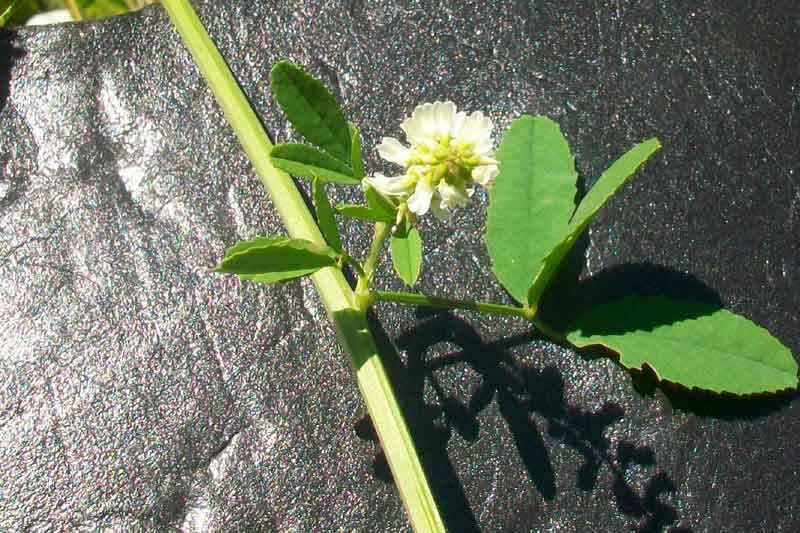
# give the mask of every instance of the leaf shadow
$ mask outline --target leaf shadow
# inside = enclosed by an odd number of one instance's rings
[[[620,513],[639,521],[633,528],[641,532],[660,531],[678,520],[677,510],[660,500],[661,496],[678,490],[667,475],[657,470],[642,490],[637,490],[627,481],[629,469],[636,467],[656,469],[655,455],[649,448],[625,441],[613,443],[604,433],[624,417],[624,410],[617,404],[609,403],[594,411],[569,404],[565,397],[563,377],[555,367],[536,368],[522,363],[509,352],[511,348],[525,345],[537,338],[533,331],[492,342],[484,342],[476,330],[465,321],[447,312],[434,312],[425,317],[414,327],[402,333],[393,343],[373,316],[372,325],[391,380],[396,387],[401,407],[408,418],[408,424],[448,530],[469,532],[480,530],[455,468],[447,453],[448,445],[456,436],[469,444],[478,441],[481,429],[480,414],[494,403],[508,430],[527,477],[545,500],[553,501],[558,493],[556,478],[546,440],[557,440],[577,452],[584,462],[575,470],[575,484],[582,491],[593,491],[604,468],[609,471],[613,480],[610,489]],[[449,391],[436,375],[441,371],[464,363],[479,376],[479,382],[466,397]],[[378,442],[367,416],[356,423],[356,432],[361,438]],[[373,462],[376,476],[390,482],[391,477],[383,455],[380,451]],[[455,345],[455,350],[436,357],[427,356],[430,349],[440,343]],[[433,393],[433,401],[423,399],[426,388]],[[395,348],[407,353],[405,364]]]

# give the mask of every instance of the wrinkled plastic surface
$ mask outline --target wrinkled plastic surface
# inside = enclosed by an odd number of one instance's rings
[[[97,23],[22,30],[2,41],[0,126],[0,529],[6,531],[407,531],[408,525],[375,444],[350,370],[310,282],[260,287],[210,272],[229,244],[257,234],[282,232],[278,217],[161,7]],[[657,292],[713,300],[756,321],[800,354],[800,181],[799,5],[793,0],[742,5],[649,1],[639,2],[196,2],[201,15],[274,139],[284,141],[291,133],[268,94],[268,67],[279,58],[293,58],[332,87],[361,131],[370,170],[393,171],[379,161],[373,148],[383,135],[400,136],[399,121],[420,102],[451,98],[466,110],[485,110],[501,130],[521,113],[544,114],[558,121],[574,148],[584,190],[615,157],[641,139],[658,135],[665,147],[598,217],[576,258],[583,269],[583,292]],[[647,374],[634,379],[609,359],[584,357],[536,337],[519,320],[463,314],[431,314],[386,304],[376,308],[376,328],[451,531],[794,531],[800,526],[800,405],[792,396],[736,402],[653,384]],[[482,239],[486,195],[481,194],[449,223],[426,222],[422,229],[426,258],[420,289],[449,296],[509,301],[491,275]],[[368,248],[368,227],[357,223],[341,228],[357,254]],[[554,316],[580,304],[563,297],[550,311]],[[401,288],[387,266],[379,286]],[[334,201],[355,201],[355,192],[339,187]]]

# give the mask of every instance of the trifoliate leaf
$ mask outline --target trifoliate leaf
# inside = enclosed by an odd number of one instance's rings
[[[356,204],[341,204],[336,207],[337,213],[343,216],[365,220],[379,222],[385,222],[390,223],[394,222],[394,216],[383,211]]]
[[[391,237],[390,246],[390,251],[393,264],[395,271],[398,275],[408,286],[413,287],[419,277],[422,261],[422,244],[420,236],[416,228],[411,228],[402,236],[395,235]]]
[[[297,132],[304,136],[310,142],[318,146],[340,161],[349,166],[351,162],[351,132],[341,109],[333,96],[321,82],[307,73],[296,65],[288,61],[277,62],[271,72],[271,87],[276,100]]]
[[[574,346],[583,347],[597,345],[605,346],[618,354],[620,363],[627,368],[638,369],[649,366],[659,378],[691,388],[742,395],[771,392],[794,388],[798,385],[798,366],[790,351],[763,328],[742,317],[710,304],[676,301],[663,296],[629,297],[593,308],[576,318],[571,325],[567,338]]]
[[[536,273],[547,254],[564,238],[573,211],[577,175],[573,158],[566,140],[555,122],[545,117],[524,116],[514,121],[504,135],[496,156],[500,163],[500,171],[491,190],[485,239],[492,262],[492,270],[505,289],[520,303],[528,303],[528,293]]]
[[[270,155],[271,161],[275,167],[293,175],[311,179],[318,178],[323,181],[351,185],[359,184],[360,180],[354,177],[352,169],[347,165],[325,153],[318,150],[308,145],[290,143],[278,145],[272,148]]]
[[[318,178],[314,178],[312,186],[315,210],[316,210],[318,224],[323,235],[327,243],[336,251],[340,253],[342,252],[341,242],[336,222],[334,217],[334,213],[327,196],[324,184]]]
[[[579,237],[584,232],[600,209],[613,195],[661,146],[658,139],[653,138],[638,144],[614,162],[600,177],[581,202],[560,241],[544,259],[537,272],[528,295],[528,302],[532,305],[537,303],[560,266],[563,260]]]
[[[225,256],[214,272],[234,273],[243,279],[266,283],[281,282],[311,274],[324,267],[337,266],[338,254],[328,246],[322,246],[303,239],[293,239],[286,237],[257,237],[250,240],[238,243],[227,251]]]
[[[357,127],[351,123],[349,124],[351,135],[351,166],[354,176],[360,180],[365,176],[362,156],[362,150],[359,133]]]

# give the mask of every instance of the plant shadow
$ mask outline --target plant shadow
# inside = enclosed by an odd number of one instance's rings
[[[553,366],[540,369],[523,364],[509,352],[511,348],[529,343],[537,337],[533,331],[486,344],[467,322],[447,312],[436,312],[424,318],[413,328],[400,335],[393,345],[375,319],[372,323],[387,370],[394,385],[425,469],[448,530],[463,532],[480,530],[459,478],[447,453],[447,445],[456,435],[467,442],[476,442],[480,433],[480,414],[494,402],[513,439],[514,445],[529,480],[545,500],[555,500],[558,492],[555,474],[545,438],[559,441],[580,454],[584,462],[575,470],[575,484],[582,491],[593,491],[602,470],[607,469],[613,480],[610,488],[619,511],[637,522],[632,528],[642,532],[661,531],[678,520],[677,510],[660,500],[660,496],[677,491],[676,486],[665,473],[657,470],[653,450],[627,441],[612,443],[604,433],[624,417],[624,409],[610,402],[594,412],[566,402],[562,375]],[[465,363],[481,378],[466,399],[449,393],[436,376],[439,371]],[[630,469],[642,467],[655,470],[653,476],[639,492],[627,481]],[[356,423],[356,431],[361,438],[378,442],[367,416]],[[374,461],[376,476],[390,482],[391,476],[384,456],[379,452]],[[434,358],[426,357],[427,352],[441,342],[457,346],[456,350]],[[427,386],[434,392],[435,401],[425,402],[423,394]],[[395,346],[407,354],[406,364],[401,360]],[[671,527],[673,532],[689,530]]]
[[[0,112],[4,109],[7,100],[10,95],[11,75],[11,69],[15,61],[25,55],[24,51],[15,45],[16,32],[12,30],[4,28],[0,28]]]

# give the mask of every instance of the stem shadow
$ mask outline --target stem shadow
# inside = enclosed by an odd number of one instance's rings
[[[456,435],[467,442],[475,442],[480,436],[480,414],[494,402],[513,439],[515,448],[528,478],[545,500],[553,501],[558,493],[555,474],[545,438],[558,440],[580,454],[584,461],[575,470],[575,484],[582,491],[592,491],[597,485],[600,472],[606,469],[613,475],[611,490],[620,513],[637,520],[634,529],[642,532],[661,531],[678,520],[677,510],[659,499],[662,495],[675,492],[675,485],[664,472],[656,471],[640,492],[627,481],[629,470],[635,467],[656,468],[655,455],[649,448],[623,441],[613,444],[605,435],[606,430],[621,420],[626,412],[618,405],[610,402],[594,412],[568,403],[565,397],[563,377],[553,366],[540,369],[522,363],[509,352],[511,348],[527,344],[537,337],[534,331],[488,343],[465,321],[447,312],[436,312],[399,336],[393,345],[377,321],[371,320],[378,344],[391,380],[396,387],[401,407],[407,415],[410,429],[448,530],[461,532],[480,531],[460,480],[447,454],[447,445]],[[481,377],[467,398],[449,393],[436,375],[439,371],[465,363]],[[376,441],[368,416],[355,425],[360,438]],[[456,350],[434,358],[426,356],[431,347],[443,342],[455,344]],[[377,477],[391,480],[383,455],[379,453],[374,461]],[[426,387],[434,391],[434,401],[425,402],[423,394]],[[403,363],[396,349],[407,352],[407,362]]]

